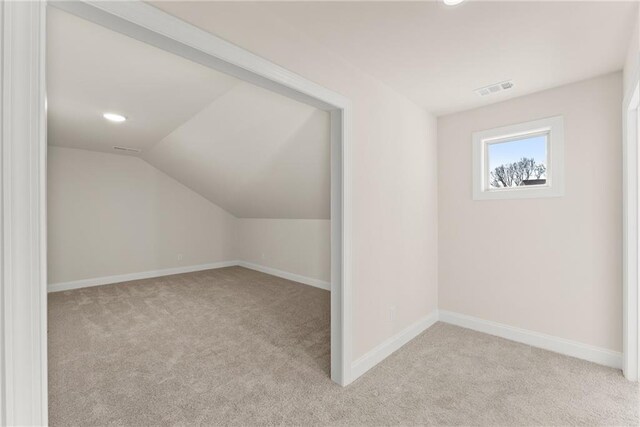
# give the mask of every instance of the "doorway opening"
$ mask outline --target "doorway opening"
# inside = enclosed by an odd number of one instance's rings
[[[3,94],[6,112],[18,112],[15,117],[3,113],[3,126],[11,124],[12,133],[22,132],[24,139],[2,139],[6,149],[11,149],[15,167],[5,175],[15,197],[11,206],[3,206],[3,218],[8,229],[21,229],[21,235],[31,243],[27,246],[3,246],[11,251],[4,254],[5,267],[16,280],[3,281],[3,307],[16,306],[24,309],[8,311],[3,323],[3,349],[12,348],[10,357],[3,358],[6,372],[12,372],[20,381],[3,378],[2,408],[10,408],[1,417],[9,424],[47,424],[47,390],[46,317],[47,313],[46,242],[46,103],[45,68],[46,15],[48,8],[57,8],[151,45],[330,113],[331,167],[330,211],[331,216],[331,378],[343,386],[351,381],[351,356],[350,225],[350,137],[351,109],[348,99],[167,14],[142,2],[126,2],[84,2],[16,3],[3,8],[4,21],[12,23],[4,34],[19,43],[35,43],[28,49],[12,45],[12,56],[4,64],[4,69],[15,71],[7,74],[4,82],[11,91]],[[23,396],[19,402],[6,403],[7,396]]]

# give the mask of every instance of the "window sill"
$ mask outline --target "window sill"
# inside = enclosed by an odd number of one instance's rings
[[[474,191],[473,198],[475,200],[487,200],[510,199],[543,198],[554,197],[560,197],[564,195],[564,189],[562,188],[547,186],[534,188],[523,186],[524,187],[519,187],[500,190],[478,191]]]

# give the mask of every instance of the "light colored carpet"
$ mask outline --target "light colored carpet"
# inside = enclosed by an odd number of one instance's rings
[[[347,388],[340,388],[329,380],[329,292],[238,267],[228,268],[49,294],[49,368],[50,424],[64,426],[133,425],[426,425],[639,425],[639,385],[625,381],[619,371],[449,325],[436,324]]]

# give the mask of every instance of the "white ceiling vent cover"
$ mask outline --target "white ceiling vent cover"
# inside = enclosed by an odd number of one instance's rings
[[[113,149],[118,151],[122,151],[136,153],[140,153],[143,151],[140,149],[128,147],[118,146],[113,146]]]
[[[512,80],[508,80],[477,89],[474,92],[481,96],[486,96],[514,88],[514,84]]]

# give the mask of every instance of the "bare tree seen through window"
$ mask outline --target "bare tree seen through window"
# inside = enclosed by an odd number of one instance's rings
[[[546,183],[546,165],[535,162],[534,158],[523,157],[515,162],[503,164],[494,168],[490,173],[490,185],[494,188],[501,188],[514,187],[526,185],[541,185]]]
[[[502,141],[498,140],[487,144],[486,151],[489,169],[487,173],[487,185],[492,189],[509,188],[527,186],[545,185],[548,178],[547,161],[547,147],[549,134],[545,133],[535,133]]]

